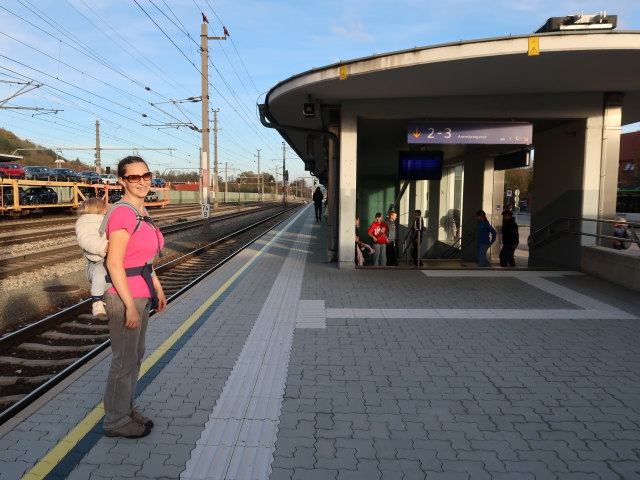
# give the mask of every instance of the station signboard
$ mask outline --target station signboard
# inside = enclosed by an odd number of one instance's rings
[[[407,135],[408,144],[511,144],[528,145],[532,143],[532,123],[517,122],[412,122],[408,124]]]

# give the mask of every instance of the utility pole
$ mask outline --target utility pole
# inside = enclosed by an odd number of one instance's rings
[[[278,172],[280,167],[276,165],[275,168],[276,173],[275,176],[275,196],[274,201],[277,201],[277,196],[279,192]]]
[[[100,143],[99,126],[99,122],[97,119],[95,124],[96,130],[96,138],[95,161],[95,167],[96,171],[98,174],[102,173],[101,170],[101,162]]]
[[[228,190],[228,164],[229,163],[225,162],[225,188],[224,203],[226,203]]]
[[[283,205],[287,205],[287,178],[285,177],[286,167],[286,148],[284,140],[282,143],[283,157],[283,164],[282,168],[283,176]]]
[[[202,138],[201,161],[201,197],[203,216],[203,233],[210,233],[210,201],[209,194],[210,189],[209,146],[209,93],[208,86],[209,82],[208,67],[209,58],[208,43],[208,39],[217,40],[226,40],[226,35],[223,37],[208,37],[208,30],[207,23],[201,23],[201,54],[202,114],[202,125],[201,130]]]
[[[219,205],[219,197],[218,174],[218,166],[217,143],[217,134],[218,130],[217,123],[217,114],[220,110],[218,109],[213,110],[214,118],[214,126],[213,130],[214,134],[214,210],[217,210]]]
[[[262,202],[261,184],[260,167],[260,153],[261,149],[257,149],[257,155],[253,155],[257,157],[257,161],[258,179],[258,194],[259,202]]]
[[[209,135],[209,104],[208,81],[208,38],[207,23],[201,24],[201,59],[202,113],[201,133],[202,135],[201,158],[201,201],[203,213],[203,233],[209,233],[210,229],[209,206],[210,202],[209,193]]]

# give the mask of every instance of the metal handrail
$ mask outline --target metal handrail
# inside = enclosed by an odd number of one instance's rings
[[[567,234],[593,237],[601,239],[616,240],[621,241],[620,237],[616,237],[608,235],[598,234],[583,232],[581,227],[584,222],[595,222],[599,224],[615,224],[621,222],[614,220],[570,217],[561,217],[530,234],[528,238],[527,243],[530,248],[543,244],[561,235]],[[640,228],[640,222],[626,222],[627,229],[631,232],[631,238],[624,240],[626,241],[633,242],[640,246],[640,238],[636,232],[635,228]]]

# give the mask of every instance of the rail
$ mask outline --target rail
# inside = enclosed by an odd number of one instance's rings
[[[585,232],[582,229],[585,222],[594,222],[599,225],[614,224],[619,224],[620,222],[616,220],[595,219],[589,218],[561,217],[531,233],[528,238],[527,243],[530,248],[539,246],[563,235],[577,235],[609,240],[622,241],[625,246],[635,242],[640,248],[640,238],[635,230],[640,227],[640,222],[626,222],[627,231],[631,234],[625,240],[615,236],[595,233]]]
[[[107,340],[44,383],[23,398],[4,410],[0,412],[0,426],[32,403],[46,392],[57,385],[69,376],[109,347],[111,342]],[[18,341],[28,338],[36,332],[60,322],[59,318],[70,313],[76,313],[89,306],[90,299],[87,299],[62,311],[52,315],[33,324],[0,338],[0,343],[6,343]],[[221,243],[241,233],[246,232],[281,215],[296,209],[299,205],[295,205],[243,228],[242,228],[190,253],[159,266],[155,271],[159,274],[172,265],[182,262],[189,255],[196,255],[205,249]],[[170,303],[187,290],[223,265],[288,218],[288,217],[271,226],[268,230],[257,235],[249,241],[240,246],[225,258],[166,299]]]

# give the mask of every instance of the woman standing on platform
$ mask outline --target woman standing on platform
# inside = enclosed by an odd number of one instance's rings
[[[150,307],[161,313],[166,307],[166,299],[161,285],[153,270],[152,261],[164,245],[164,239],[158,228],[152,222],[143,205],[150,188],[152,175],[145,161],[138,156],[129,156],[119,161],[118,170],[119,181],[125,191],[122,200],[113,205],[107,215],[106,232],[109,243],[109,249],[105,264],[108,272],[108,280],[113,285],[105,295],[112,352],[112,361],[107,381],[104,400],[105,416],[103,426],[106,436],[121,436],[129,438],[138,438],[148,435],[154,423],[135,410],[134,399],[136,385],[145,348],[145,339]]]
[[[486,213],[482,210],[480,210],[476,213],[477,217],[477,226],[476,230],[477,242],[477,265],[481,267],[490,267],[491,265],[487,258],[487,251],[492,244],[496,241],[497,232],[487,220]]]

